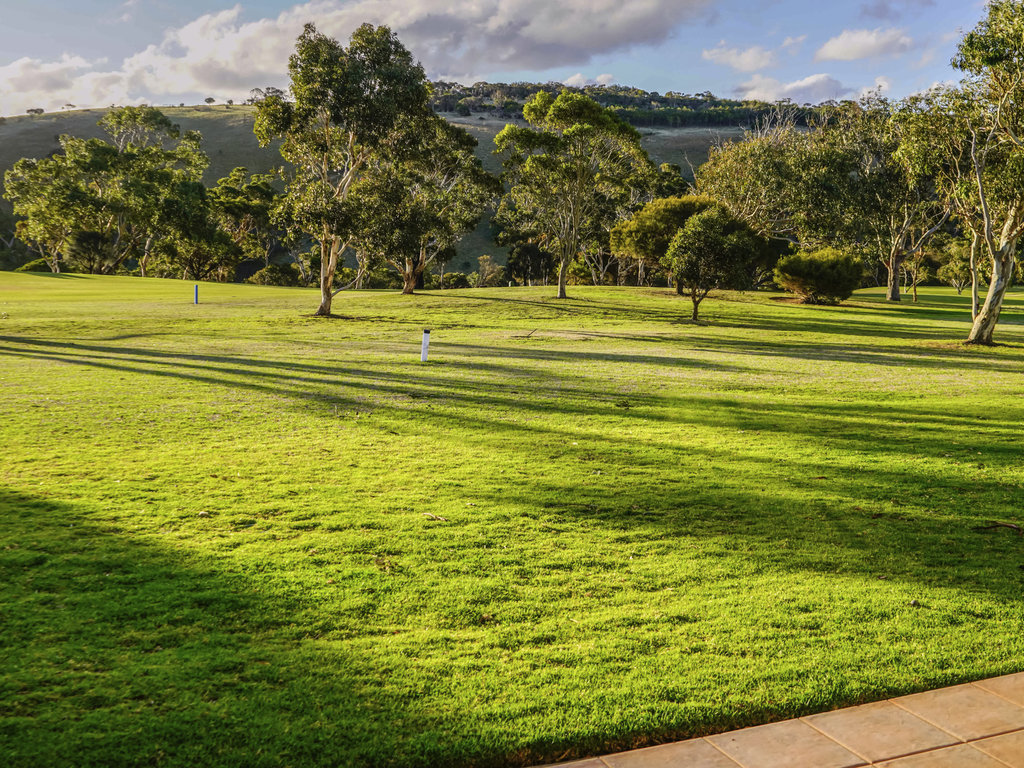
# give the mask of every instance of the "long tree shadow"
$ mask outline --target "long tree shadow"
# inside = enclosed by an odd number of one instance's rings
[[[440,734],[451,725],[441,713],[426,713],[402,686],[380,684],[386,672],[364,650],[330,641],[332,619],[344,625],[344,618],[325,609],[333,600],[324,590],[296,589],[293,572],[268,573],[266,563],[244,570],[233,564],[144,540],[110,523],[95,523],[88,508],[0,488],[0,612],[0,760],[10,768],[49,766],[324,766],[433,765],[445,759]],[[464,761],[456,749],[453,764]]]

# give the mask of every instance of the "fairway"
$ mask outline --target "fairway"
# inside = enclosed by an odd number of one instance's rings
[[[802,307],[778,293],[716,293],[701,306],[702,324],[689,323],[690,301],[664,289],[569,287],[570,300],[555,301],[555,287],[429,292],[412,297],[390,292],[343,293],[334,300],[338,319],[313,319],[318,291],[203,283],[195,306],[190,282],[2,272],[0,293],[0,766],[26,766],[525,766],[711,733],[1024,669],[1024,539],[1009,527],[977,529],[993,521],[1024,524],[1024,293],[1009,293],[994,348],[965,348],[970,300],[944,288],[923,288],[921,304],[886,305],[881,288],[860,291],[842,307]],[[418,362],[422,329],[431,328],[430,361]]]

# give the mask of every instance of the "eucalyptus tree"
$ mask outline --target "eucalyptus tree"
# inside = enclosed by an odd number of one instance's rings
[[[695,183],[697,195],[718,201],[763,236],[798,243],[807,238],[810,227],[804,217],[802,186],[810,165],[807,161],[810,154],[806,132],[799,130],[791,119],[784,116],[778,120],[746,132],[741,140],[725,142],[711,148],[708,160],[696,170]]]
[[[900,301],[900,269],[909,256],[919,252],[948,219],[949,209],[938,193],[934,176],[923,168],[906,163],[898,150],[905,139],[902,122],[893,118],[898,109],[878,95],[869,95],[856,102],[847,102],[822,111],[820,119],[805,130],[784,117],[747,134],[744,140],[714,148],[707,163],[698,170],[696,181],[698,191],[720,201],[762,235],[811,248],[829,246],[870,253],[883,264],[887,272],[888,300]]]
[[[477,142],[467,131],[432,114],[405,121],[401,128],[401,152],[378,153],[370,163],[363,178],[353,189],[353,200],[359,203],[360,233],[356,239],[359,250],[380,256],[403,276],[403,294],[412,294],[427,269],[439,259],[449,258],[457,241],[476,226],[486,210],[502,192],[499,180],[484,170],[473,150]]]
[[[970,344],[991,344],[1007,289],[1013,280],[1018,240],[1024,232],[1024,3],[1019,0],[995,0],[989,4],[987,16],[961,40],[952,64],[969,75],[959,86],[935,89],[918,100],[916,109],[906,121],[911,138],[903,152],[910,163],[925,167],[935,174],[940,188],[951,204],[960,224],[971,234],[970,269],[972,276],[973,325],[966,341]],[[979,307],[977,288],[981,269],[977,259],[987,256],[991,272],[984,304]]]
[[[5,175],[5,195],[12,204],[16,217],[15,232],[28,247],[46,261],[52,272],[61,273],[61,255],[74,233],[76,223],[70,214],[81,192],[68,170],[67,156],[59,153],[52,157],[41,159],[24,158],[18,161]]]
[[[282,209],[294,227],[309,235],[319,247],[321,300],[316,315],[329,316],[334,292],[333,281],[341,255],[358,234],[358,213],[351,204],[350,194],[374,153],[396,150],[395,129],[400,120],[428,114],[428,87],[423,70],[388,27],[364,24],[354,32],[347,47],[317,31],[313,24],[307,24],[289,61],[291,101],[276,93],[258,101],[254,129],[262,147],[280,136],[282,156],[294,166],[294,174],[288,183]]]
[[[557,298],[565,298],[569,265],[580,253],[609,199],[622,195],[651,165],[636,130],[586,96],[563,90],[557,98],[544,91],[536,93],[523,107],[527,126],[509,124],[494,138],[498,153],[502,154],[509,197],[519,216],[545,237],[547,247],[557,254],[559,264]]]
[[[621,262],[633,261],[637,264],[638,283],[642,282],[644,270],[661,264],[664,260],[673,237],[690,217],[716,204],[713,198],[686,195],[654,199],[634,213],[632,217],[615,225],[611,232],[611,249]]]
[[[905,104],[898,107],[875,93],[855,102],[846,102],[828,112],[824,123],[811,133],[811,142],[825,148],[826,155],[835,159],[836,166],[825,176],[834,178],[836,168],[847,171],[840,185],[832,183],[827,187],[811,178],[810,191],[820,190],[824,197],[832,190],[839,190],[844,202],[845,213],[840,214],[834,228],[838,236],[833,244],[839,246],[847,245],[873,254],[883,265],[887,274],[887,301],[900,302],[900,275],[909,257],[921,256],[930,238],[945,224],[950,214],[950,206],[938,194],[935,175],[919,165],[905,162],[900,152],[901,144],[909,140],[898,114],[912,108]],[[813,206],[811,194],[805,202]]]
[[[143,113],[147,129],[137,132],[129,126],[138,123],[139,113],[126,116],[123,110],[113,110],[100,121],[116,142],[60,136],[60,151],[44,159],[21,159],[5,176],[6,194],[19,218],[19,234],[58,271],[62,257],[69,257],[71,267],[110,274],[130,259],[136,259],[144,275],[153,244],[159,239],[168,198],[180,181],[198,182],[208,161],[200,149],[200,135],[193,131],[181,136],[157,111]]]
[[[209,192],[210,203],[222,229],[226,232],[245,258],[262,260],[265,266],[269,266],[271,254],[283,235],[274,227],[272,215],[281,195],[273,186],[277,173],[251,174],[243,167],[236,167],[225,177],[220,179]]]
[[[112,139],[119,152],[124,152],[129,145],[141,148],[157,145],[164,146],[166,142],[179,139],[181,135],[180,127],[174,123],[158,109],[148,106],[128,106],[110,110],[100,120],[98,124]]]
[[[155,249],[159,267],[167,274],[193,280],[203,280],[211,278],[230,279],[243,251],[221,227],[205,186],[201,182],[185,179],[177,179],[166,199],[162,216],[163,234]]]

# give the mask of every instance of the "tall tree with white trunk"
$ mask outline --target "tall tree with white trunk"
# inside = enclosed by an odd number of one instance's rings
[[[258,102],[254,130],[262,146],[282,137],[281,155],[295,167],[286,191],[286,211],[292,224],[312,237],[319,246],[321,300],[316,315],[329,316],[334,294],[333,281],[341,255],[358,234],[358,216],[348,197],[373,155],[395,142],[395,129],[400,120],[429,114],[427,103],[429,88],[422,68],[388,27],[364,24],[354,32],[347,48],[307,24],[289,61],[291,100],[276,92]]]

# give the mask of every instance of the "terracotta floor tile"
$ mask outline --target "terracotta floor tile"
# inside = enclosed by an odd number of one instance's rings
[[[1017,673],[987,680],[980,681],[974,684],[1010,700],[1024,707],[1024,673]]]
[[[852,768],[866,764],[864,760],[799,720],[790,720],[707,737],[707,739],[731,757],[744,768]]]
[[[1007,768],[1001,763],[968,745],[958,745],[934,751],[902,758],[878,764],[878,768]]]
[[[669,744],[606,756],[604,760],[610,768],[738,768],[738,764],[724,755],[718,750],[702,739],[696,739],[689,741]]]
[[[1024,727],[1024,708],[970,684],[910,695],[894,700],[897,704],[929,722],[951,733],[965,741],[996,735]]]
[[[912,714],[889,702],[879,702],[830,712],[803,718],[806,722],[847,748],[870,761],[876,762],[959,743],[959,739],[929,724]]]
[[[990,738],[972,743],[976,748],[996,758],[1012,768],[1024,768],[1024,731],[1019,731],[1014,733]]]

